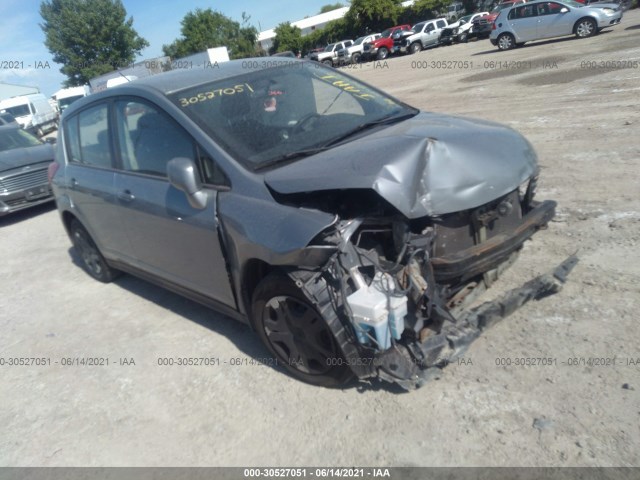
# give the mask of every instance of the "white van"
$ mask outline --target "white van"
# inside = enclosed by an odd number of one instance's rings
[[[53,95],[57,103],[59,112],[61,113],[72,103],[77,100],[84,97],[89,95],[90,91],[89,86],[79,86],[77,87],[73,87],[62,89],[57,92]]]
[[[49,103],[46,97],[43,94],[39,93],[13,97],[0,101],[0,111],[5,111],[11,114],[24,129],[32,132],[39,136],[43,136],[44,134],[57,128],[58,115]]]

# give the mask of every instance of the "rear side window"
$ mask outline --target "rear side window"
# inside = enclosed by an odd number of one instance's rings
[[[537,14],[536,5],[529,4],[523,5],[517,7],[510,10],[508,15],[508,19],[519,19],[535,17]]]
[[[436,24],[438,28],[444,28],[446,25],[444,21],[442,20],[438,20]]]
[[[67,121],[65,129],[65,137],[68,158],[72,162],[104,168],[112,168],[112,161],[108,123],[108,104],[101,104],[82,111]]]

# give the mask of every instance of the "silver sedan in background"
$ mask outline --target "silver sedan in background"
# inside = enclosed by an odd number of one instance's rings
[[[550,1],[541,1],[515,5],[502,11],[496,19],[489,40],[501,50],[507,50],[531,41],[574,34],[580,38],[586,38],[598,33],[601,29],[619,24],[623,15],[623,11],[618,4],[600,3],[588,6],[569,0],[563,0],[562,2]]]

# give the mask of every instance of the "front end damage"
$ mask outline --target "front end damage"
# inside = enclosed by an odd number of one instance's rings
[[[289,274],[323,316],[334,335],[346,363],[359,379],[378,378],[398,384],[406,389],[416,388],[440,374],[443,368],[461,355],[482,332],[529,301],[557,292],[577,261],[573,255],[550,273],[536,278],[492,301],[473,308],[468,307],[515,260],[523,243],[538,230],[545,227],[554,214],[555,201],[535,202],[525,192],[536,185],[534,176],[524,191],[516,190],[497,200],[477,208],[452,214],[410,220],[402,215],[362,217],[338,222],[315,239],[316,244],[335,247],[335,253],[319,270],[296,270]]]

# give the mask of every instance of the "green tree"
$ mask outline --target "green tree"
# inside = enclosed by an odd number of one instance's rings
[[[329,4],[322,6],[319,13],[321,14],[341,8],[343,8],[345,5],[339,2],[338,2],[334,4]]]
[[[274,30],[277,36],[275,36],[271,53],[275,53],[287,51],[292,51],[296,54],[302,47],[302,39],[301,30],[298,26],[293,26],[288,22],[279,24]]]
[[[182,36],[169,45],[163,45],[163,53],[173,58],[179,58],[204,51],[209,48],[226,46],[231,58],[243,58],[255,55],[256,51],[257,30],[253,27],[248,25],[249,17],[243,13],[243,21],[242,25],[221,13],[210,8],[203,10],[198,8],[194,11],[187,13],[181,22],[181,32]]]
[[[395,25],[402,11],[401,0],[352,0],[350,8],[345,17],[350,24],[354,26],[357,31],[364,32],[378,32]]]
[[[61,72],[68,77],[63,86],[78,86],[86,84],[92,78],[131,64],[139,53],[150,44],[133,29],[133,17],[126,18],[126,11],[121,0],[44,0],[40,6],[40,14],[44,22],[40,26],[45,34],[45,45],[51,53],[55,62],[62,65]]]

